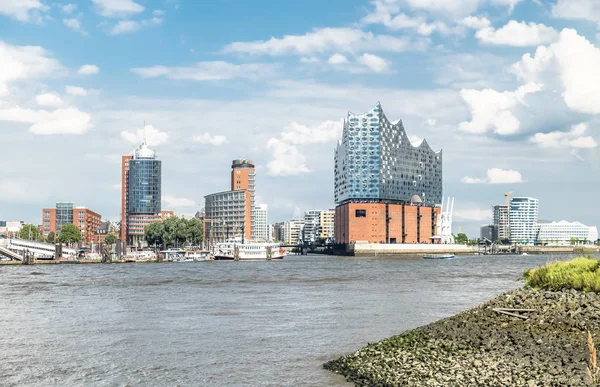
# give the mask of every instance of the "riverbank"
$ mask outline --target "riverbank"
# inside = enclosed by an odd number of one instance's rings
[[[591,331],[596,341],[600,332],[600,296],[595,293],[588,293],[572,290],[553,291],[524,288],[506,293],[476,307],[456,315],[367,346],[354,353],[324,364],[326,369],[343,375],[358,386],[475,386],[479,385],[558,386],[589,386],[586,371],[589,354],[587,346],[587,331]],[[531,309],[536,311],[521,313],[527,316],[527,320],[495,312],[494,308]]]

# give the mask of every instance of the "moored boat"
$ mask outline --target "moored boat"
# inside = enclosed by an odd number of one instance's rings
[[[215,260],[228,260],[251,261],[278,260],[281,259],[285,256],[285,252],[278,243],[267,243],[249,242],[243,243],[235,241],[229,242],[218,243],[215,248],[214,257]]]
[[[423,256],[423,259],[450,259],[455,258],[455,255],[453,254],[445,254],[441,255],[427,255]]]

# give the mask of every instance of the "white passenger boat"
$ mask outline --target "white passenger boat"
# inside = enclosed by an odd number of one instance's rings
[[[282,259],[285,255],[285,251],[281,247],[279,243],[273,243],[241,242],[234,241],[228,242],[218,243],[215,248],[214,257],[215,260],[228,260],[251,261],[258,261]]]

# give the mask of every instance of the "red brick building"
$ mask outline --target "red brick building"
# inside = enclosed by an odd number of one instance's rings
[[[101,215],[91,210],[84,207],[73,207],[71,203],[57,203],[57,208],[46,208],[42,209],[42,234],[46,239],[51,231],[57,237],[63,224],[70,223],[74,225],[81,231],[82,241],[85,244],[89,244],[102,222]],[[71,204],[70,208],[65,206],[65,204]],[[60,213],[57,218],[57,211]]]

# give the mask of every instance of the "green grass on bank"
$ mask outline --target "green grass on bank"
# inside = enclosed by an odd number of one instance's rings
[[[581,257],[568,261],[555,262],[533,269],[527,270],[524,274],[526,284],[534,288],[539,288],[555,290],[572,289],[600,293],[600,260],[589,257]]]

